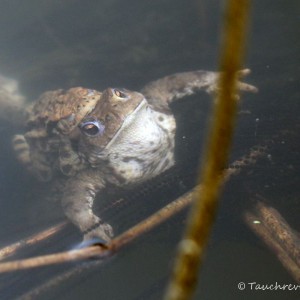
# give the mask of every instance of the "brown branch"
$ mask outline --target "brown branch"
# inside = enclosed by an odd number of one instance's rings
[[[139,223],[111,241],[106,247],[93,246],[81,249],[27,259],[14,261],[10,262],[0,263],[0,273],[36,267],[60,263],[77,260],[81,260],[96,256],[97,257],[102,258],[118,250],[142,234],[157,226],[180,211],[185,207],[192,202],[194,192],[200,193],[202,187],[199,184],[199,186],[188,192],[174,201],[167,205],[157,212],[143,221]],[[255,164],[258,159],[266,154],[266,147],[260,147],[256,146],[251,149],[248,155],[243,156],[242,158],[234,162],[224,173],[223,181],[226,182],[231,176],[239,174],[242,168]],[[41,236],[46,236],[45,232],[40,233]],[[38,240],[39,235],[36,235],[34,240]],[[5,247],[1,251],[6,252]],[[32,238],[27,240],[31,241]]]
[[[248,226],[272,251],[285,268],[298,283],[300,283],[300,241],[299,234],[292,229],[276,209],[266,205],[260,196],[256,196],[258,201],[254,208],[254,211],[247,211],[244,215],[245,222]]]
[[[50,265],[77,260],[81,260],[91,258],[96,256],[99,257],[104,256],[104,254],[108,250],[98,245],[94,245],[96,246],[91,246],[86,248],[64,252],[48,255],[41,256],[27,259],[18,260],[10,262],[0,263],[0,273],[18,270],[33,268],[48,265]]]
[[[56,264],[70,261],[87,259],[93,257],[102,258],[117,251],[134,239],[158,225],[178,212],[192,202],[192,190],[181,197],[167,205],[163,208],[148,218],[128,230],[114,239],[105,247],[94,246],[88,247],[82,249],[42,256],[28,259],[18,260],[10,262],[0,263],[0,273],[31,268],[48,265]]]
[[[66,222],[62,222],[60,223],[47,229],[29,237],[21,240],[15,243],[0,249],[0,260],[2,260],[14,254],[18,250],[27,246],[35,245],[35,244],[48,238],[55,235],[56,234],[65,227],[67,223]]]

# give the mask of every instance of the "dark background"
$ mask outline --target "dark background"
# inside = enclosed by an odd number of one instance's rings
[[[82,86],[101,90],[109,86],[138,89],[151,80],[176,72],[200,69],[217,70],[224,1],[212,0],[193,1],[179,0],[153,0],[149,1],[127,0],[113,0],[91,1],[69,0],[63,1],[53,0],[0,1],[0,74],[18,80],[21,93],[33,102],[44,90]],[[298,299],[299,292],[239,291],[237,287],[238,282],[278,283],[295,283],[269,250],[243,225],[240,219],[241,213],[251,205],[251,196],[257,193],[261,194],[284,215],[294,228],[299,230],[299,139],[283,140],[273,147],[268,158],[260,162],[251,170],[243,173],[227,185],[197,292],[197,299],[282,299]],[[284,129],[297,132],[299,128],[299,55],[300,51],[299,32],[300,5],[298,0],[253,1],[245,67],[251,68],[252,73],[246,80],[260,89],[258,95],[244,95],[232,155],[232,160],[246,153],[250,148]],[[45,290],[38,299],[161,299],[172,264],[176,246],[186,219],[185,211],[155,230],[139,239],[100,267],[90,265],[78,275]],[[0,245],[5,246],[42,229],[63,219],[58,203],[44,200],[46,188],[28,176],[15,160],[10,145],[12,132],[8,124],[0,122]],[[202,147],[210,101],[208,95],[200,94],[174,106],[178,126],[177,139],[177,160],[183,175],[193,173]],[[73,266],[67,265],[11,274],[2,278],[0,299],[14,299]],[[148,195],[135,207],[128,205],[120,212],[110,214],[117,229],[121,231],[153,212],[162,204],[151,200],[163,198],[172,200],[182,187],[175,185]],[[69,249],[80,240],[80,236],[72,227],[63,236],[37,249],[35,254],[48,253]],[[193,180],[189,179],[184,187],[188,188]]]

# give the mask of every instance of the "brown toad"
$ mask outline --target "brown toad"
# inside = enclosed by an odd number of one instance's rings
[[[13,145],[18,158],[27,168],[32,173],[41,181],[49,181],[53,176],[57,169],[67,176],[73,176],[76,171],[82,167],[83,162],[80,158],[71,148],[71,139],[75,139],[77,125],[85,115],[92,111],[102,94],[94,90],[77,87],[66,91],[62,90],[49,91],[42,94],[36,102],[26,108],[26,120],[25,125],[27,132],[23,135],[16,135],[13,140]]]
[[[67,178],[62,197],[62,204],[65,214],[81,231],[84,235],[84,239],[99,238],[108,241],[113,235],[112,227],[93,213],[93,203],[97,193],[108,187],[129,185],[145,181],[156,176],[174,165],[174,141],[176,126],[175,120],[169,106],[173,101],[194,93],[201,89],[208,92],[214,92],[217,86],[218,72],[195,71],[175,74],[147,84],[140,93],[126,90],[108,88],[102,93],[83,88],[84,96],[75,93],[75,101],[72,89],[64,94],[60,91],[46,93],[30,108],[27,120],[28,130],[24,135],[17,135],[14,139],[14,147],[20,159],[40,179],[47,180],[60,174]],[[238,86],[240,90],[255,92],[256,88],[250,85],[239,82]],[[247,75],[250,71],[244,70],[237,73],[241,77]],[[86,97],[89,101],[87,108],[85,104]]]

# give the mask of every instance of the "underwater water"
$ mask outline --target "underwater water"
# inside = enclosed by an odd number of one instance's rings
[[[13,1],[0,2],[0,74],[19,82],[19,92],[26,97],[28,102],[34,101],[43,91],[80,86],[101,90],[107,87],[122,87],[137,90],[150,81],[172,73],[199,69],[217,70],[224,1],[210,0],[187,1],[179,0],[126,1],[118,0],[86,1],[78,0],[56,1]],[[195,298],[204,299],[298,299],[300,291],[270,291],[238,289],[238,282],[266,284],[297,284],[270,250],[255,236],[242,220],[243,213],[252,206],[256,194],[261,195],[280,212],[295,230],[300,230],[299,173],[300,150],[299,145],[300,103],[299,82],[300,76],[299,1],[262,1],[254,0],[252,6],[245,66],[253,71],[245,80],[259,88],[259,94],[244,94],[232,152],[232,161],[247,153],[251,147],[270,139],[283,130],[293,133],[273,145],[267,157],[226,184]],[[187,209],[144,235],[101,264],[96,261],[67,264],[5,274],[0,274],[0,299],[80,299],[147,300],[161,299],[168,281],[177,245],[186,222]],[[210,96],[200,93],[172,107],[177,120],[176,159],[182,177],[176,183],[172,175],[161,188],[157,188],[157,182],[146,184],[145,195],[127,195],[134,199],[108,212],[106,218],[111,220],[118,233],[124,231],[192,187],[205,134],[206,124],[210,111]],[[15,132],[7,122],[0,119],[0,244],[1,248],[64,220],[60,205],[50,199],[52,195],[46,185],[35,182],[17,162],[11,150],[11,137]],[[82,239],[74,227],[70,226],[55,238],[21,251],[14,258],[21,258],[69,250]]]

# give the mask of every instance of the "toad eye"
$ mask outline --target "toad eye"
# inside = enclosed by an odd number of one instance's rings
[[[112,89],[113,92],[116,97],[117,95],[117,97],[125,100],[129,98],[129,95],[123,91],[122,91],[118,89]]]
[[[105,127],[100,121],[96,120],[89,120],[91,121],[82,122],[80,125],[80,130],[86,135],[91,137],[101,135],[103,134]]]

